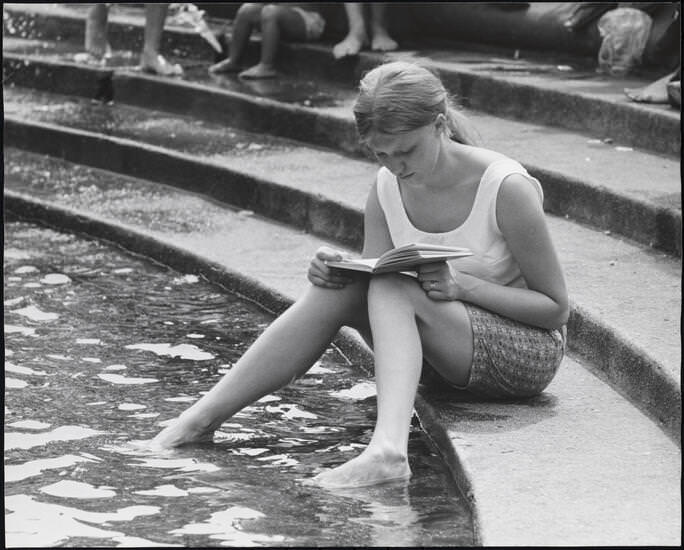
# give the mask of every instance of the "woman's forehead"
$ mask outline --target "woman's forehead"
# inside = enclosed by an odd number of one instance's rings
[[[420,140],[425,132],[425,126],[417,129],[405,132],[393,134],[378,132],[373,132],[366,141],[367,146],[373,150],[377,151],[390,152],[404,148],[412,145],[416,142]]]

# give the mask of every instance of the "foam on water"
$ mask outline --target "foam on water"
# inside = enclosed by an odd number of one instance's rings
[[[48,432],[37,434],[32,433],[10,432],[5,432],[5,450],[18,449],[29,449],[34,447],[48,444],[53,442],[77,440],[92,437],[100,434],[103,432],[80,426],[69,425],[71,426],[62,426]]]
[[[67,276],[63,274],[53,273],[44,276],[40,281],[41,283],[51,285],[56,285],[67,284],[71,282],[71,279]]]
[[[212,513],[208,519],[204,522],[191,523],[180,529],[173,530],[171,534],[180,535],[199,534],[208,535],[213,539],[221,540],[225,546],[258,546],[270,544],[282,543],[288,540],[283,536],[273,536],[255,533],[250,533],[246,522],[264,518],[265,514],[249,508],[238,506],[233,506],[224,511]]]
[[[11,427],[21,429],[42,430],[50,427],[50,424],[42,422],[30,420],[23,420],[7,424],[8,427]]]
[[[4,333],[9,334],[14,334],[18,333],[24,336],[36,336],[36,329],[31,327],[27,327],[9,324],[4,324]]]
[[[40,271],[34,266],[26,265],[28,266],[22,266],[14,270],[13,273],[18,274],[23,274],[35,272],[36,272]]]
[[[58,482],[41,488],[41,492],[54,496],[68,498],[86,499],[103,498],[111,498],[116,496],[116,492],[111,490],[92,486],[91,484],[70,480],[63,480]]]
[[[174,485],[170,484],[166,484],[158,486],[153,489],[149,490],[145,490],[135,491],[135,494],[150,496],[173,497],[180,497],[189,495],[188,491],[179,488]]]
[[[215,355],[200,350],[197,346],[188,344],[181,344],[174,346],[167,343],[160,344],[144,343],[136,344],[127,345],[125,349],[137,349],[149,351],[161,356],[179,357],[179,358],[198,361],[213,359]]]
[[[11,465],[6,464],[4,468],[5,480],[6,483],[16,482],[42,474],[46,470],[67,468],[81,462],[92,462],[92,460],[85,457],[73,455],[65,455],[63,456],[29,461],[23,464]]]
[[[60,317],[57,313],[45,312],[41,310],[35,306],[31,305],[20,309],[14,310],[12,312],[26,317],[31,320],[36,321],[51,321]]]
[[[154,378],[130,377],[125,376],[117,374],[110,374],[106,373],[104,374],[98,374],[98,377],[106,381],[114,384],[131,385],[142,384],[146,384],[158,382],[158,379]]]
[[[5,362],[5,372],[12,372],[18,374],[24,374],[28,375],[43,376],[48,374],[44,371],[37,371],[30,368],[16,365],[10,362]]]
[[[266,412],[277,414],[281,414],[284,418],[291,419],[299,418],[312,419],[318,418],[317,415],[302,410],[295,404],[283,404],[278,406],[268,405],[265,408]]]
[[[5,387],[9,389],[21,389],[27,387],[28,383],[22,380],[17,379],[9,377],[5,377]]]
[[[335,391],[329,392],[330,395],[339,398],[343,398],[355,400],[364,400],[374,396],[377,394],[375,383],[367,382],[363,382],[358,384],[357,384],[350,388],[345,390]]]
[[[128,522],[140,516],[157,515],[160,507],[152,506],[130,506],[109,513],[84,511],[80,509],[37,501],[32,497],[25,495],[12,495],[5,498],[5,506],[10,512],[5,518],[5,541],[8,547],[39,547],[56,546],[74,537],[85,537],[103,539],[114,539],[126,536],[123,533],[99,528],[88,524],[105,525],[110,522]]]

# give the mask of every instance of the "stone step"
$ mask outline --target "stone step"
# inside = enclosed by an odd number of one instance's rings
[[[23,99],[13,102],[12,92],[6,95],[6,107],[5,127],[5,143],[83,164],[174,185],[203,194],[359,249],[362,242],[362,211],[377,168],[375,164],[297,142],[252,133],[187,117],[116,104],[107,106],[72,97],[19,95]],[[600,374],[664,424],[669,433],[679,434],[681,410],[680,369],[681,354],[678,323],[681,291],[681,269],[678,261],[621,239],[551,215],[549,222],[566,274],[574,309],[569,324],[570,346],[600,368]]]
[[[110,79],[104,69],[87,67],[68,62],[74,51],[45,49],[21,40],[5,40],[3,66],[6,82],[14,85],[90,97],[103,97],[152,109],[185,114],[205,121],[220,122],[255,132],[265,132],[339,150],[362,158],[351,113],[354,92],[331,85],[285,79],[269,83],[251,83],[232,78],[208,76],[204,67],[188,71],[188,80],[166,79],[143,75],[130,70],[110,69]],[[473,112],[468,114],[481,135],[485,145],[519,160],[542,181],[546,196],[545,207],[547,211],[623,235],[672,254],[681,255],[682,247],[680,164],[677,160],[588,138],[583,135],[547,127],[513,121]],[[267,96],[257,96],[249,92],[255,85]]]
[[[530,400],[501,404],[466,399],[422,385],[415,406],[424,429],[435,443],[473,507],[478,544],[521,546],[679,545],[681,541],[680,450],[654,423],[572,357],[566,358],[555,380],[541,396]],[[107,240],[186,272],[197,274],[279,312],[308,285],[304,276],[312,250],[329,241],[229,208],[202,196],[147,181],[125,177],[10,148],[5,151],[5,209],[10,217],[14,215]],[[371,358],[352,333],[345,333],[338,343],[345,353],[358,357],[362,367],[371,365]]]
[[[436,69],[452,92],[465,106],[498,116],[507,117],[584,132],[598,138],[610,137],[617,142],[679,157],[681,145],[679,112],[666,106],[634,104],[623,95],[623,88],[643,86],[647,81],[633,77],[619,78],[596,75],[593,66],[558,67],[548,61],[510,59],[510,52],[497,55],[465,50],[405,50],[384,54],[366,53],[340,61],[333,60],[330,44],[282,44],[279,48],[280,63],[291,74],[320,78],[333,78],[348,85],[355,83],[364,71],[384,60],[405,59],[418,61]],[[8,15],[4,22],[4,36],[20,36],[30,38],[70,40],[79,45],[83,44],[85,7],[77,4],[6,4],[2,7]],[[110,40],[114,48],[139,50],[142,39],[143,19],[141,9],[121,6],[110,15]],[[209,61],[213,60],[213,51],[203,39],[190,30],[168,24],[163,46],[165,53]],[[254,39],[247,60],[254,61],[258,52],[258,39]],[[211,24],[216,32],[225,29],[227,21],[213,20]]]

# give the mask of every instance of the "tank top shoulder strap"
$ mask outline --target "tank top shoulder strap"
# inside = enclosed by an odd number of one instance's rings
[[[390,229],[394,227],[401,227],[404,223],[405,213],[398,186],[396,179],[390,171],[386,167],[382,167],[378,170],[376,178],[377,186],[376,185],[378,199]]]
[[[505,178],[512,174],[520,174],[530,181],[538,193],[540,202],[543,205],[543,191],[540,182],[529,174],[525,168],[518,162],[512,159],[505,158],[493,162],[488,167],[483,175],[473,208],[474,219],[478,219],[487,220],[491,227],[499,230],[496,215],[496,206],[498,194],[501,185]]]

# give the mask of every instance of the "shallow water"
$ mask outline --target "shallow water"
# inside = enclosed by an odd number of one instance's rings
[[[280,391],[261,400],[224,423],[213,444],[156,453],[137,449],[130,441],[150,438],[218,380],[272,318],[260,309],[189,274],[178,273],[94,241],[18,222],[5,223],[5,523],[7,546],[252,546],[472,545],[471,515],[441,462],[416,426],[410,437],[411,482],[350,491],[329,491],[301,484],[301,480],[354,457],[370,438],[375,414],[374,385],[363,372],[331,348],[307,375]]]

